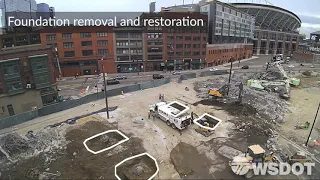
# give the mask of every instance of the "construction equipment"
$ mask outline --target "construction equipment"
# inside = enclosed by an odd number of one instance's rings
[[[305,123],[298,125],[295,126],[295,129],[308,129],[310,125],[310,123],[309,122],[305,122]]]
[[[206,137],[208,137],[213,134],[215,129],[219,126],[222,121],[216,117],[206,113],[201,116],[193,120],[193,123],[199,126],[199,128],[195,129],[195,131],[201,134]]]
[[[151,105],[149,111],[150,116],[153,116],[153,118],[157,118],[161,119],[166,122],[167,125],[172,127],[173,129],[177,129],[182,130],[191,125],[191,121],[192,121],[191,117],[187,112],[190,108],[187,106],[183,104],[176,101],[168,103],[164,102],[161,102]]]
[[[254,176],[253,169],[253,163],[258,163],[275,162],[279,163],[281,161],[280,158],[276,157],[274,152],[273,154],[273,152],[268,155],[266,155],[266,153],[264,149],[259,145],[251,145],[253,146],[249,146],[247,152],[239,155],[233,158],[233,160],[228,164],[230,165],[233,172],[238,175],[242,175],[246,178],[250,178]]]
[[[288,161],[290,164],[299,163],[307,163],[312,162],[312,160],[305,152],[301,151],[297,152],[292,156],[288,159]]]
[[[210,90],[209,91],[209,96],[214,97],[218,97],[218,98],[222,97],[222,95],[218,90],[212,89]]]

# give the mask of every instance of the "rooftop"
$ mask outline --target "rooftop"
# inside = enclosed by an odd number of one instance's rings
[[[16,53],[30,51],[44,50],[48,49],[52,49],[52,47],[50,46],[44,46],[40,44],[37,44],[33,45],[19,46],[15,47],[5,48],[0,51],[0,55],[4,55]]]
[[[315,34],[320,35],[320,31],[316,31],[316,32],[309,33],[311,34]]]

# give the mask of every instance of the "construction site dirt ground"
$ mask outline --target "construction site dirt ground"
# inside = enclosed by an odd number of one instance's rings
[[[43,165],[44,158],[40,155],[27,160],[21,160],[16,164],[1,169],[0,179],[24,179],[30,170],[54,174],[56,179],[116,179],[114,175],[114,166],[123,160],[137,154],[146,152],[156,158],[159,165],[159,172],[155,179],[240,179],[244,178],[233,174],[228,164],[231,159],[229,150],[235,149],[244,152],[249,144],[259,144],[265,146],[268,136],[254,129],[241,133],[237,128],[237,124],[248,121],[245,117],[239,116],[229,111],[237,111],[237,106],[227,108],[220,105],[208,105],[197,97],[197,93],[194,89],[194,83],[198,81],[204,81],[220,77],[218,76],[187,80],[180,83],[173,82],[156,88],[139,91],[109,98],[109,106],[119,106],[115,111],[110,112],[110,119],[106,120],[106,112],[80,119],[75,125],[64,125],[56,128],[56,132],[65,128],[65,137],[70,142],[57,153],[54,161],[46,166]],[[181,132],[168,126],[162,121],[158,119],[148,119],[148,110],[150,105],[159,101],[159,93],[164,94],[166,101],[178,101],[186,104],[191,107],[191,111],[199,115],[206,113],[212,114],[223,121],[212,136],[205,137],[195,131],[198,127],[194,124]],[[18,133],[24,135],[31,130],[36,133],[43,130],[47,125],[63,121],[71,117],[99,110],[105,108],[104,99],[95,102],[34,120],[25,124],[19,125],[13,128]],[[86,138],[110,129],[118,129],[131,139],[115,148],[96,155],[88,152],[82,143]],[[303,107],[313,114],[316,101],[314,91],[307,91],[303,89],[292,90],[292,98],[290,108],[296,108]],[[254,178],[263,179],[299,179],[294,176],[265,176]],[[283,135],[289,135],[294,127],[287,121],[282,130]],[[298,120],[297,116],[298,110],[287,116],[294,116]],[[251,113],[255,113],[250,108],[240,107]],[[229,147],[221,152],[220,147]],[[310,100],[303,104],[299,101],[306,101],[305,98]],[[261,127],[269,128],[262,123]],[[295,95],[304,99],[296,99]],[[184,90],[187,86],[189,91]]]

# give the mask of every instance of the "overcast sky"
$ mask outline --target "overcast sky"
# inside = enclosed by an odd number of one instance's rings
[[[91,0],[87,1],[73,0],[35,0],[39,3],[46,3],[55,8],[57,12],[65,12],[72,11],[83,12],[81,11],[92,12],[100,11],[104,12],[108,11],[119,12],[128,12],[132,11],[139,12],[144,12],[148,11],[149,7],[150,0]],[[320,30],[320,0],[267,0],[274,5],[291,11],[299,16],[302,21],[302,26],[300,32],[308,36],[310,32],[312,32]],[[163,7],[182,4],[183,0],[157,0],[156,3],[156,10],[159,11],[161,7]],[[262,3],[266,1],[263,0],[221,0],[227,3],[227,1],[232,2],[245,2],[258,2]],[[184,0],[186,4],[196,3],[200,0]]]

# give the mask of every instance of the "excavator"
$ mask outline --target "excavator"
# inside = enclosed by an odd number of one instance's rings
[[[237,175],[242,175],[246,178],[252,178],[254,175],[253,167],[252,163],[259,163],[274,162],[279,163],[281,162],[280,158],[276,157],[275,153],[271,152],[270,154],[266,155],[266,153],[264,149],[259,145],[252,145],[248,147],[247,152],[244,153],[234,157],[232,161],[229,164],[233,172]]]

